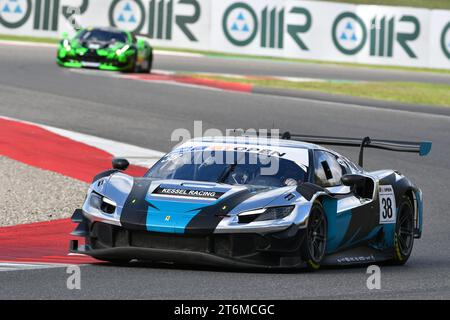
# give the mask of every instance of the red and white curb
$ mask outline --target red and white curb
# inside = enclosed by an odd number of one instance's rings
[[[0,116],[0,155],[5,156],[29,165],[58,173],[89,183],[94,175],[111,167],[111,158],[119,156],[124,156],[130,159],[132,164],[127,171],[128,174],[139,176],[144,174],[148,167],[158,160],[163,154],[162,152],[62,129]],[[89,257],[68,254],[69,241],[71,238],[70,233],[74,228],[74,224],[68,219],[58,220],[3,227],[0,228],[0,271],[22,270],[28,268],[60,267],[69,264],[81,264],[99,262]]]

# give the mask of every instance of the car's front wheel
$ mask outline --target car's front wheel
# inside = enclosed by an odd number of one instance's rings
[[[308,269],[313,270],[319,269],[325,253],[327,236],[327,222],[324,210],[320,203],[314,203],[311,209],[308,221],[308,224],[305,238],[302,244],[301,251],[302,258],[306,263]]]
[[[398,212],[394,238],[394,259],[390,262],[395,265],[402,265],[406,263],[410,256],[412,251],[414,240],[414,210],[411,201],[407,196],[403,196],[398,206]]]
[[[150,52],[147,58],[146,65],[144,69],[143,70],[144,73],[150,73],[152,68],[153,60],[153,54],[154,53]]]

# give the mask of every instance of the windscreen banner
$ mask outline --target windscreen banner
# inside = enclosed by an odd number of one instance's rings
[[[356,63],[450,69],[450,11],[388,6],[360,5],[318,1],[284,0],[85,0],[0,0],[0,34],[45,37],[60,37],[63,32],[74,34],[76,28],[92,26],[113,26],[133,31],[137,34],[150,38],[152,45],[161,47],[205,50],[229,53]]]

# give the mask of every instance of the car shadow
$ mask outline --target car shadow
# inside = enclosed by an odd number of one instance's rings
[[[325,272],[330,273],[346,271],[352,271],[364,269],[372,264],[360,264],[336,266],[323,266],[318,270],[310,270],[305,267],[301,268],[265,268],[233,267],[210,266],[206,265],[184,264],[165,262],[156,262],[134,261],[127,263],[116,263],[106,262],[96,265],[103,267],[122,267],[126,268],[149,269],[177,270],[211,272],[228,273],[238,273],[261,274],[307,274]],[[388,264],[378,263],[379,266],[391,266]]]

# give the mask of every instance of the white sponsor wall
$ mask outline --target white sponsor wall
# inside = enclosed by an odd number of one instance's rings
[[[24,35],[46,37],[59,37],[63,31],[74,33],[73,25],[90,26],[115,26],[131,30],[149,37],[154,45],[158,46],[207,50],[243,54],[376,64],[450,69],[450,11],[399,7],[356,5],[315,1],[287,0],[101,0],[0,0],[0,34]]]

